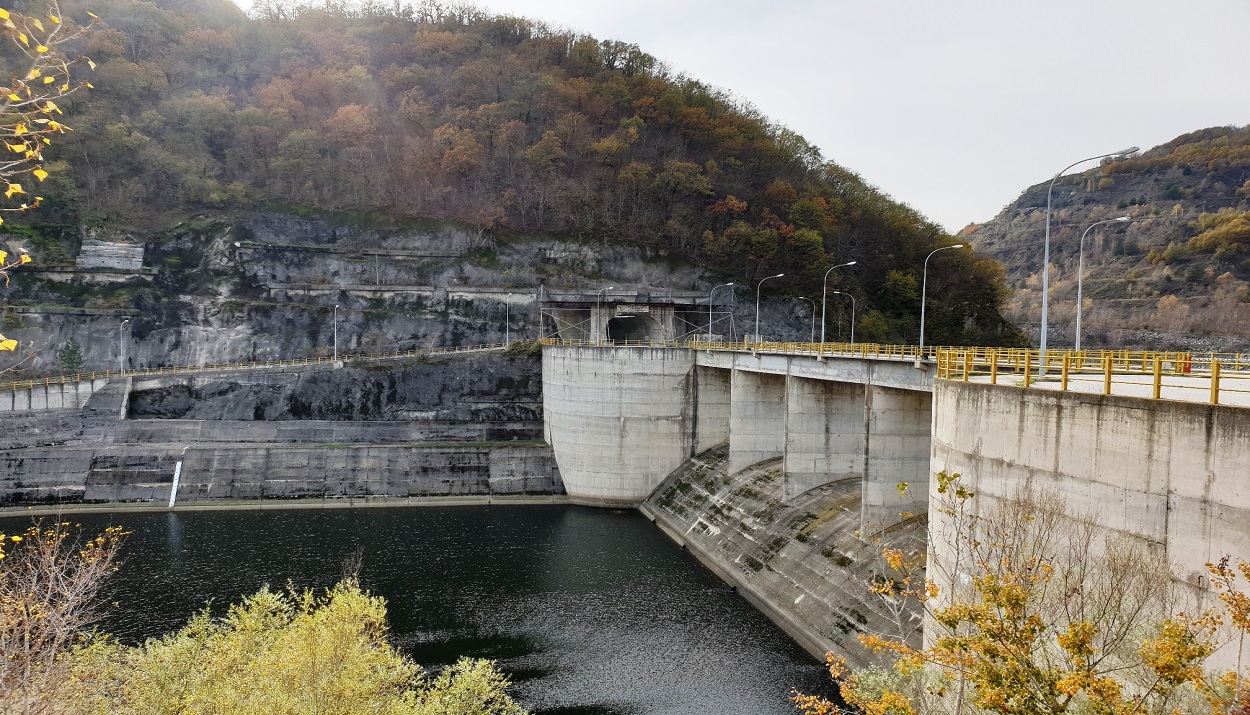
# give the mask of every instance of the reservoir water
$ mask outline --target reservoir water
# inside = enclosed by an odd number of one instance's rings
[[[787,699],[791,688],[826,693],[825,671],[757,611],[636,512],[561,506],[486,506],[481,507],[288,510],[94,514],[72,517],[91,532],[116,522],[133,532],[123,549],[124,560],[107,597],[120,605],[101,627],[130,643],[176,629],[210,601],[215,612],[262,585],[323,588],[339,579],[344,561],[357,550],[363,555],[362,583],[387,600],[394,641],[427,668],[437,668],[465,655],[497,659],[514,680],[513,695],[537,713],[619,715],[758,715],[794,713]]]

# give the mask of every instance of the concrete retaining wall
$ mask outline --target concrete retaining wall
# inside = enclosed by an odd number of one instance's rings
[[[1169,401],[1019,389],[1014,387],[939,381],[934,398],[934,424],[931,470],[962,473],[982,506],[1009,495],[1024,485],[1056,491],[1076,510],[1089,513],[1107,530],[1127,534],[1164,549],[1191,598],[1210,604],[1214,595],[1207,591],[1204,564],[1227,554],[1250,558],[1250,409]]]
[[[853,667],[873,663],[875,658],[858,643],[857,634],[866,631],[896,635],[918,644],[921,615],[917,607],[898,611],[868,591],[870,580],[885,569],[877,550],[883,545],[923,550],[923,527],[913,524],[893,529],[882,544],[865,544],[855,536],[860,524],[860,480],[851,478],[818,487],[784,502],[781,461],[766,462],[736,474],[727,474],[728,450],[721,448],[700,454],[670,476],[642,506],[640,510],[782,628],[817,659],[831,651],[846,657]]]
[[[437,443],[456,443],[521,441],[538,441],[543,439],[541,422],[385,421],[337,421],[315,420],[293,421],[127,420],[116,425],[113,439],[114,443],[230,443],[234,444],[257,443],[299,444],[310,443],[336,444]]]
[[[438,495],[550,495],[564,492],[550,447],[532,445],[377,445],[237,446],[115,445],[70,447],[0,453],[0,503],[155,501],[164,504],[169,499],[176,462],[183,461],[178,502],[189,502],[225,499],[270,499],[425,496]]]
[[[0,413],[56,409],[79,409],[85,406],[92,394],[110,381],[106,378],[61,384],[38,385],[10,390],[0,391]]]

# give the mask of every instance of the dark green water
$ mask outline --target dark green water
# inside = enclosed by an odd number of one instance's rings
[[[340,578],[342,561],[358,548],[364,553],[363,583],[368,589],[387,598],[395,641],[426,667],[439,667],[465,655],[497,659],[516,682],[512,694],[536,712],[557,714],[683,714],[750,715],[794,712],[786,699],[791,687],[821,692],[827,682],[822,669],[765,618],[636,512],[555,506],[260,511],[95,515],[73,517],[95,531],[113,522],[132,530],[110,598],[121,606],[103,627],[130,643],[175,629],[210,600],[217,609],[264,584],[324,588]]]

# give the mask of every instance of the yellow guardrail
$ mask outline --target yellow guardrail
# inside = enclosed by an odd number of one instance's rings
[[[8,383],[0,383],[0,391],[12,391],[42,386],[60,385],[118,377],[136,377],[249,370],[279,369],[290,367],[301,367],[332,364],[335,360],[331,355],[286,360],[155,367],[118,371],[106,370],[13,381]],[[448,355],[506,349],[510,346],[504,342],[469,346],[458,346],[377,353],[341,352],[338,357],[338,361],[380,361],[416,357]],[[512,341],[513,345],[530,341]]]
[[[589,347],[626,347],[679,348],[716,351],[857,357],[869,359],[915,359],[923,356],[933,358],[941,348],[927,346],[922,350],[916,346],[869,343],[838,343],[718,341],[709,341],[696,339],[677,341],[644,340],[638,341],[578,340],[545,338],[538,341],[544,346]]]
[[[1250,394],[1250,353],[1202,353],[1167,351],[1048,351],[1045,357],[1037,350],[981,348],[941,348],[936,353],[937,377],[941,379],[987,381],[994,385],[1009,379],[1017,386],[1114,394],[1116,385],[1137,395],[1161,400],[1165,391],[1191,400],[1197,396],[1192,391],[1204,391],[1209,404],[1220,404],[1221,394]]]

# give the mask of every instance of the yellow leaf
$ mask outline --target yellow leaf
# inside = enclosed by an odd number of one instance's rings
[[[52,76],[46,76],[48,77],[44,77],[43,83],[46,84],[50,84],[54,82],[56,78]]]
[[[26,144],[10,144],[6,142],[6,146],[14,153],[21,153],[26,150]]]
[[[22,254],[19,259],[19,264],[23,264],[30,263],[32,260],[30,256],[26,254]]]
[[[14,131],[14,136],[20,136],[28,132],[28,129],[24,123],[20,123],[15,126]]]
[[[48,113],[54,111],[60,114],[62,113],[58,106],[50,100],[44,102],[44,106],[41,111]]]
[[[15,194],[24,194],[25,192],[23,188],[20,184],[13,183],[9,183],[7,189],[5,193],[6,198],[11,198]]]
[[[44,45],[39,45],[35,48],[37,52],[41,53],[45,53],[49,51],[48,47]]]
[[[0,8],[0,19],[9,19],[10,15],[8,11],[4,9]]]
[[[41,168],[37,168],[32,171],[32,173],[41,183],[48,176],[48,172],[47,172]]]
[[[44,27],[39,19],[33,17],[29,19],[31,22],[38,30],[43,31]]]
[[[60,18],[54,15],[49,15],[49,19],[55,24],[60,24],[61,22]]]
[[[96,68],[96,64],[92,60],[88,60],[88,64],[91,70],[95,70]]]
[[[21,101],[21,97],[14,93],[7,94],[8,99],[15,102]]]
[[[7,261],[7,255],[8,255],[6,251],[0,250],[0,266],[4,265]]]
[[[16,29],[16,27],[12,20],[6,18],[2,24],[9,29]]]
[[[18,344],[16,340],[12,339],[4,339],[0,341],[0,351],[15,351]]]
[[[25,45],[29,46],[29,39],[26,34],[19,32],[18,35],[19,40]]]
[[[31,69],[26,78],[26,80],[30,80],[35,79],[42,76],[42,72],[37,69]]]
[[[88,15],[94,19],[98,19],[98,16],[91,12],[87,12]]]

